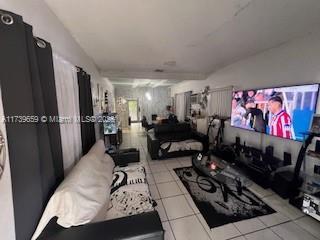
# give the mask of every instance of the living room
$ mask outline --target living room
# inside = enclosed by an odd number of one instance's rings
[[[305,0],[159,1],[76,1],[48,0],[42,1],[0,0],[0,47],[3,58],[0,62],[1,102],[0,145],[0,235],[3,240],[24,239],[142,239],[189,240],[320,239],[320,123],[318,93],[319,89],[320,33],[320,3],[316,0]]]

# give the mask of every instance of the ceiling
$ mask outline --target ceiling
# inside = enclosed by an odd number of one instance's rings
[[[162,79],[141,79],[123,78],[108,78],[115,87],[127,86],[131,86],[132,88],[143,87],[149,87],[153,88],[160,87],[169,87],[182,81],[178,80],[174,80]]]
[[[204,79],[210,73],[229,64],[257,53],[284,43],[291,39],[305,35],[313,28],[320,23],[320,0],[314,0],[89,0],[45,0],[49,6],[99,68],[103,76],[115,79],[119,78],[188,79]]]

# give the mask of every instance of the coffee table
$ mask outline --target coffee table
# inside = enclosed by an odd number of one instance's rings
[[[243,188],[251,185],[252,183],[242,172],[242,171],[235,166],[215,156],[210,154],[206,154],[198,153],[192,157],[192,164],[193,168],[197,173],[198,175],[208,177],[210,178],[220,186],[223,196],[224,202],[228,202],[228,197],[229,193],[235,193],[231,189],[231,187],[236,187],[238,197],[241,196]]]

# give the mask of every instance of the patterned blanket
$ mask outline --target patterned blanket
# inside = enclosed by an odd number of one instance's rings
[[[144,167],[140,165],[136,165],[138,166],[133,166],[115,169],[117,170],[114,173],[113,182],[111,188],[111,194],[108,209],[106,216],[106,220],[111,219],[123,217],[133,215],[154,210],[154,202],[149,191],[149,189],[146,178],[146,173]]]
[[[167,142],[163,143],[160,145],[159,154],[160,157],[165,156],[166,156],[167,153],[173,152],[190,150],[197,151],[201,151],[203,150],[203,146],[202,143],[196,140],[192,139],[188,139],[188,140],[173,142]]]

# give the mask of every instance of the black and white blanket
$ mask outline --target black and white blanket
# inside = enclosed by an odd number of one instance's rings
[[[149,189],[146,178],[146,174],[145,170],[143,166],[138,165],[138,166],[119,168],[114,172],[113,182],[111,188],[111,194],[106,219],[111,219],[123,217],[137,214],[154,210],[154,204]]]
[[[193,150],[194,151],[201,151],[203,150],[203,146],[202,143],[196,140],[192,139],[187,139],[189,140],[179,141],[173,141],[165,142],[160,145],[159,154],[160,157],[165,156],[170,152],[185,151],[189,150],[189,151]]]

